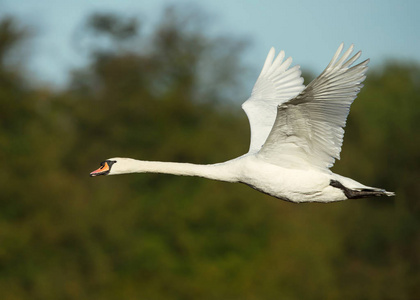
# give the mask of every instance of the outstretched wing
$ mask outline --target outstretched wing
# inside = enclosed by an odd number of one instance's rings
[[[276,120],[267,140],[259,153],[262,158],[278,165],[294,165],[310,165],[323,169],[332,167],[335,159],[339,159],[346,122],[350,107],[363,85],[362,85],[369,60],[365,60],[361,63],[352,67],[351,66],[361,55],[360,51],[348,60],[348,58],[353,50],[353,45],[339,58],[343,49],[342,43],[331,61],[321,75],[314,80],[295,98],[278,106]]]
[[[278,105],[295,97],[304,89],[303,80],[299,65],[288,69],[292,62],[290,57],[283,61],[285,55],[284,50],[280,52],[274,61],[275,51],[272,47],[269,52],[261,72],[252,91],[251,97],[243,103],[242,107],[247,115],[251,129],[251,139],[249,153],[255,153],[259,151],[266,140],[274,123],[276,116],[276,109]]]

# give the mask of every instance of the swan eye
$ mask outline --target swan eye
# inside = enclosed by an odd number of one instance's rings
[[[104,162],[104,163],[108,165],[108,166],[110,169],[112,165],[118,161],[112,160],[108,160]]]

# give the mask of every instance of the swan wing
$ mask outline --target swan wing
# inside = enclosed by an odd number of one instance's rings
[[[278,165],[293,166],[313,166],[323,169],[332,167],[335,159],[339,159],[346,122],[350,107],[363,85],[362,85],[369,60],[364,61],[354,66],[350,66],[362,55],[360,51],[350,58],[349,57],[353,50],[353,45],[341,55],[343,48],[343,44],[341,44],[325,70],[314,80],[295,98],[278,106],[276,120],[266,142],[257,155],[270,162]]]
[[[249,120],[251,131],[251,139],[249,153],[255,153],[259,151],[266,140],[270,132],[276,118],[276,109],[278,105],[287,101],[295,97],[304,89],[303,81],[299,65],[289,68],[292,62],[292,58],[290,57],[284,60],[285,55],[284,51],[280,51],[275,60],[275,49],[271,47],[261,72],[253,88],[250,98],[244,102],[242,106]]]

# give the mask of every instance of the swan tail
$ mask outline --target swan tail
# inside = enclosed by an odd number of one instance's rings
[[[388,196],[395,196],[395,192],[390,192],[383,189],[367,187],[359,188],[348,188],[346,187],[338,181],[336,180],[330,180],[330,185],[336,188],[338,188],[342,190],[347,198],[350,199],[354,199],[371,197]]]

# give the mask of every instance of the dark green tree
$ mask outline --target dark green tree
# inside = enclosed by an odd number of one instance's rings
[[[89,59],[88,66],[73,71],[67,88],[61,91],[27,85],[25,69],[11,62],[24,43],[27,31],[11,18],[0,21],[0,192],[0,299],[415,299],[419,293],[420,280],[419,167],[419,108],[420,66],[388,63],[382,69],[369,72],[364,88],[353,105],[348,121],[341,161],[336,162],[335,171],[373,186],[382,186],[397,192],[397,198],[365,199],[324,205],[320,204],[294,205],[261,194],[245,186],[165,175],[143,174],[90,179],[88,175],[102,159],[119,155],[142,159],[205,163],[227,160],[246,152],[249,140],[248,121],[238,105],[249,95],[241,87],[246,69],[240,59],[245,43],[232,37],[210,37],[204,34],[205,26],[198,12],[173,7],[166,10],[157,26],[149,33],[142,32],[142,20],[110,14],[95,14],[85,22],[75,36],[75,44]]]

